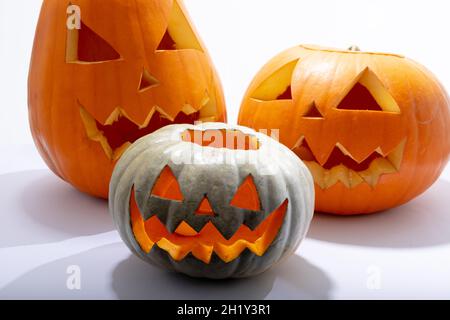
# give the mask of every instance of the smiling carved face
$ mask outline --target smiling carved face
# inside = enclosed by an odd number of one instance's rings
[[[166,166],[161,173],[152,189],[148,206],[146,206],[147,214],[141,212],[137,203],[134,188],[131,193],[130,202],[130,219],[135,237],[141,248],[148,254],[155,245],[166,252],[176,261],[180,261],[190,254],[207,264],[211,262],[213,252],[224,262],[230,262],[238,258],[246,248],[258,256],[263,256],[278,234],[283,223],[288,206],[287,198],[272,212],[267,215],[262,211],[259,196],[252,175],[248,176],[237,189],[228,207],[217,204],[213,204],[221,213],[216,213],[206,193],[198,203],[196,196],[185,198],[182,193],[179,184],[170,167]],[[172,208],[172,215],[168,218],[164,208]],[[243,220],[243,224],[226,223],[236,219]],[[168,229],[162,221],[168,222],[172,228]],[[197,202],[196,210],[192,210]],[[264,221],[259,217],[265,217]]]
[[[207,123],[200,126],[182,125],[167,126],[141,139],[129,148],[117,164],[111,183],[109,204],[110,210],[122,238],[132,251],[147,262],[196,277],[219,278],[252,276],[265,271],[282,258],[293,253],[306,234],[313,214],[314,191],[312,178],[308,170],[289,149],[269,137],[247,128],[217,123]]]
[[[35,142],[50,168],[60,176],[81,190],[97,196],[107,197],[109,180],[115,163],[132,142],[164,126],[175,123],[193,123],[197,121],[224,121],[226,117],[222,91],[218,78],[207,53],[190,22],[181,0],[113,0],[107,1],[99,0],[54,1],[46,0],[43,5],[37,30],[30,71],[29,92],[30,121]],[[76,27],[68,28],[71,22]],[[75,24],[79,16],[79,25]]]
[[[257,129],[280,129],[280,141],[291,148],[305,163],[313,174],[316,186],[316,210],[332,213],[347,214],[369,213],[397,206],[413,198],[428,188],[437,178],[443,169],[450,152],[450,119],[448,95],[438,81],[426,69],[414,62],[399,55],[330,49],[311,46],[299,46],[286,51],[267,64],[253,81],[244,99],[239,116],[239,123]]]

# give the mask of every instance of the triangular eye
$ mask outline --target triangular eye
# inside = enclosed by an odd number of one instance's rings
[[[157,51],[172,50],[178,50],[189,49],[198,50],[203,52],[203,49],[197,37],[177,0],[174,0],[172,10],[169,17],[169,23],[166,31],[159,45],[158,46]]]
[[[348,110],[380,111],[396,113],[401,113],[400,109],[397,103],[375,74],[371,70],[367,68],[360,76],[358,80],[339,104],[337,109]]]
[[[67,31],[66,61],[69,63],[94,63],[118,60],[121,58],[119,53],[104,39],[87,26],[81,21],[81,28]]]
[[[319,109],[318,109],[316,104],[314,101],[309,108],[307,112],[303,117],[308,118],[323,118],[323,116]]]
[[[240,186],[230,204],[232,206],[243,209],[254,211],[261,211],[261,206],[260,201],[257,189],[252,176],[250,174]]]
[[[252,98],[263,101],[284,100],[292,100],[291,82],[294,71],[297,65],[298,59],[287,64],[275,72],[269,77],[261,83],[251,96]]]
[[[139,87],[139,91],[144,91],[152,87],[159,85],[160,82],[152,75],[150,73],[147,69],[144,68],[142,74],[140,83]]]
[[[166,166],[162,171],[156,182],[153,187],[151,195],[164,199],[178,201],[183,201],[183,196],[180,187],[176,178],[169,166]]]

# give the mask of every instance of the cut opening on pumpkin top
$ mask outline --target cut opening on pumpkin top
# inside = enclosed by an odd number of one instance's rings
[[[253,150],[260,150],[260,143],[257,137],[252,135],[247,134],[239,130],[227,130],[223,129],[207,130],[194,130],[190,129],[185,131],[181,135],[182,141],[195,144],[204,147],[210,147],[219,149],[240,150],[248,151]]]

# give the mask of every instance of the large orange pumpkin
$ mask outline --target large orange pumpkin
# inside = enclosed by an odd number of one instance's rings
[[[310,46],[299,46],[284,52],[267,64],[256,77],[247,92],[240,111],[239,123],[256,129],[280,129],[280,140],[302,158],[314,176],[316,187],[316,210],[329,213],[348,214],[371,213],[400,205],[412,199],[427,189],[439,176],[448,161],[450,150],[450,126],[449,97],[443,87],[434,76],[421,65],[400,55],[379,53],[339,50]]]
[[[174,123],[193,123],[197,121],[226,121],[226,116],[222,90],[210,58],[190,22],[181,0],[74,0],[68,1],[44,0],[36,33],[29,78],[29,118],[35,142],[41,154],[50,168],[62,178],[81,190],[93,195],[106,198],[110,179],[115,163],[133,141],[166,125]]]

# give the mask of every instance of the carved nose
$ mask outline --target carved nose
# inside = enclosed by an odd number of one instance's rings
[[[200,204],[195,213],[198,215],[207,215],[214,216],[215,214],[211,206],[207,196],[205,195],[203,199],[200,203]]]

